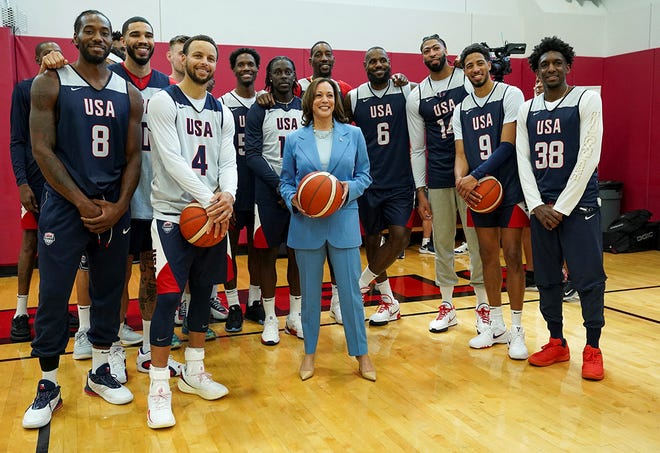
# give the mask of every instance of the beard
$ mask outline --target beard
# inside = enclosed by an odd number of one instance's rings
[[[91,54],[87,49],[89,48],[86,46],[79,46],[79,51],[84,60],[90,63],[95,64],[99,64],[103,63],[106,59],[110,52],[110,46],[107,47],[103,55]]]
[[[430,71],[433,72],[438,72],[442,70],[445,66],[447,61],[447,56],[445,55],[444,54],[439,63],[425,62],[425,64]]]
[[[154,52],[155,48],[156,47],[152,47],[147,57],[138,57],[135,52],[134,48],[127,47],[126,52],[137,64],[142,66],[148,64]]]
[[[186,67],[186,72],[190,79],[199,84],[205,84],[214,78],[214,72],[210,72],[207,77],[203,79],[197,76],[195,73],[194,69],[190,68],[187,64]]]
[[[369,81],[373,84],[383,84],[387,82],[390,78],[391,76],[391,68],[389,68],[384,72],[383,76],[379,77],[376,76],[372,73],[371,72],[367,74]]]

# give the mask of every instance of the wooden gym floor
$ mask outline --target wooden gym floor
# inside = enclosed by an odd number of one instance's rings
[[[268,348],[260,343],[261,326],[247,321],[241,334],[228,335],[221,324],[212,324],[220,338],[207,344],[207,370],[230,389],[229,396],[213,402],[179,392],[173,378],[173,408],[177,423],[174,428],[154,431],[145,425],[148,376],[135,371],[136,348],[127,348],[128,386],[136,396],[131,404],[117,407],[83,393],[84,379],[91,362],[72,360],[72,339],[58,371],[64,403],[47,428],[25,431],[21,426],[22,414],[33,398],[40,373],[37,359],[30,358],[30,343],[0,344],[0,433],[0,451],[18,452],[137,451],[442,451],[649,451],[660,451],[660,358],[656,342],[660,333],[660,251],[604,256],[607,274],[606,323],[601,341],[607,377],[601,382],[584,381],[580,376],[584,336],[579,303],[564,303],[565,334],[572,351],[572,361],[538,369],[523,361],[509,360],[504,344],[485,350],[471,350],[467,343],[474,333],[474,295],[454,298],[460,324],[443,334],[432,334],[427,330],[440,302],[437,290],[402,304],[402,319],[383,327],[367,327],[371,357],[377,369],[378,381],[372,384],[357,375],[357,362],[346,355],[342,328],[323,311],[315,377],[301,383],[297,371],[303,352],[303,342],[282,332],[280,345]],[[523,321],[531,353],[547,342],[548,334],[538,308],[538,293],[527,291]],[[412,275],[434,280],[433,257],[418,255],[417,246],[410,246],[404,260],[399,260],[389,269],[392,276]],[[0,310],[15,309],[16,277],[0,278]],[[30,306],[36,305],[38,273],[34,275]],[[456,271],[467,269],[467,257],[457,257]],[[131,297],[136,297],[136,267],[131,285]],[[183,349],[173,352],[174,357],[183,362]],[[244,271],[238,288],[247,288]],[[240,256],[238,265],[245,269],[245,256]],[[505,319],[509,324],[510,314],[505,308]]]

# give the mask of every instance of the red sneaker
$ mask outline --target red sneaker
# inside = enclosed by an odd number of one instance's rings
[[[602,380],[604,376],[603,362],[601,350],[598,348],[594,348],[588,345],[586,345],[583,351],[582,378],[590,380]]]
[[[529,356],[528,361],[531,365],[544,367],[558,362],[562,362],[570,360],[570,352],[567,344],[562,347],[562,341],[563,340],[551,337],[548,344],[544,345],[541,350]]]

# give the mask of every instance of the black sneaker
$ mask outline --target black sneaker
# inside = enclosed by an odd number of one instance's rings
[[[22,425],[25,428],[40,428],[48,424],[51,419],[52,413],[61,407],[63,403],[61,398],[60,387],[48,380],[40,380],[38,384],[38,388],[36,396],[32,404],[27,409],[24,415]]]
[[[26,342],[31,341],[31,334],[29,324],[29,315],[20,315],[12,319],[11,325],[10,336],[10,340],[13,342]]]
[[[425,244],[420,246],[419,251],[420,255],[421,254],[435,255],[435,251],[432,241],[431,243],[430,241]]]
[[[534,271],[525,271],[525,290],[530,291],[538,291],[538,289],[535,283]]]
[[[564,285],[563,292],[563,301],[569,302],[571,301],[575,301],[579,300],[579,295],[577,291],[570,280],[567,280]]]
[[[245,314],[245,319],[253,321],[263,325],[265,318],[265,312],[261,301],[254,301],[251,305],[247,304]]]
[[[242,331],[243,315],[240,305],[230,305],[228,311],[228,315],[225,326],[225,330],[228,332],[238,332]]]

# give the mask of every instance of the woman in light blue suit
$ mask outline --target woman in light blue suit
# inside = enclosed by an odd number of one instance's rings
[[[368,158],[365,141],[360,129],[347,124],[337,86],[329,79],[321,78],[314,80],[306,91],[303,100],[303,127],[287,136],[284,148],[283,165],[281,175],[280,192],[292,214],[287,245],[295,250],[299,269],[302,293],[302,320],[304,335],[305,356],[300,368],[301,379],[305,380],[313,376],[315,354],[320,327],[321,289],[325,259],[328,253],[334,268],[338,286],[344,328],[349,354],[358,358],[360,376],[375,382],[376,373],[368,355],[368,351],[362,298],[358,282],[361,272],[360,251],[361,239],[358,212],[357,199],[371,183]],[[312,218],[303,211],[294,196],[300,180],[306,175],[315,171],[326,171],[336,176],[343,186],[344,203],[336,213],[324,218]]]

